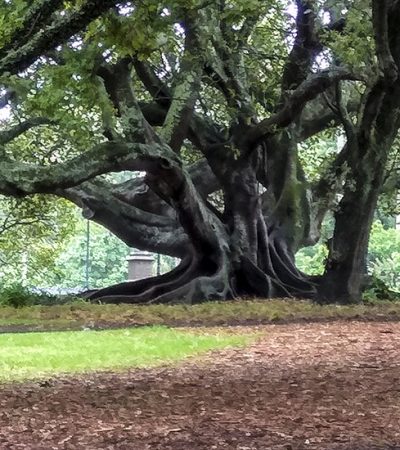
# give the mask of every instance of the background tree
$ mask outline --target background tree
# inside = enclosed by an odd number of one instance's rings
[[[46,267],[53,268],[57,259],[63,250],[65,241],[69,240],[75,232],[74,207],[64,200],[48,197],[34,196],[25,200],[0,197],[0,274],[3,285],[9,285],[17,282],[26,285],[35,285]]]
[[[126,302],[223,299],[241,296],[288,296],[317,297],[323,301],[356,301],[360,299],[370,225],[385,179],[388,156],[398,130],[400,33],[397,29],[400,7],[397,1],[318,2],[299,0],[295,4],[269,0],[200,2],[176,0],[162,4],[155,0],[136,3],[86,1],[78,7],[53,1],[39,1],[30,6],[23,1],[1,7],[0,13],[12,24],[1,34],[0,71],[4,103],[13,104],[9,127],[0,134],[0,143],[4,157],[0,169],[0,192],[9,196],[49,193],[68,199],[83,209],[85,216],[108,228],[128,245],[181,258],[183,262],[171,273],[139,282],[120,285],[98,291],[92,298]],[[318,241],[323,216],[336,206],[335,227],[324,276],[319,280],[307,278],[294,264],[294,253],[300,247]],[[308,181],[300,155],[303,142],[335,126],[342,126],[346,141],[314,181]],[[39,134],[35,152],[23,154],[20,143],[37,125],[50,129],[61,145],[50,150]],[[147,173],[145,178],[134,177],[117,184],[104,173],[139,170]],[[36,159],[46,151],[51,155],[39,165]]]

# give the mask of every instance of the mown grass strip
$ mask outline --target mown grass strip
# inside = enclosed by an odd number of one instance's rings
[[[139,306],[135,305],[100,305],[84,303],[77,303],[65,305],[24,307],[17,309],[9,307],[0,307],[0,331],[24,329],[40,330],[75,329],[98,327],[108,327],[136,325],[219,325],[241,323],[264,323],[284,321],[310,320],[351,319],[368,319],[375,320],[391,318],[400,320],[400,303],[384,302],[374,305],[358,305],[344,306],[334,305],[320,306],[307,301],[291,300],[259,300],[253,301],[213,302],[191,306],[179,305],[168,306],[164,305]]]
[[[251,341],[253,337],[249,335],[234,335],[219,331],[215,333],[191,333],[186,331],[170,329],[165,327],[141,327],[143,328],[100,331],[86,331],[0,334],[0,381],[14,381],[39,378],[64,373],[76,373],[101,370],[119,370],[134,367],[148,367],[176,361],[191,355],[197,355],[213,349],[220,349],[229,346],[243,345]]]

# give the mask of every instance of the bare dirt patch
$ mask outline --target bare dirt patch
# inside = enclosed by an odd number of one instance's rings
[[[20,384],[0,386],[0,449],[162,449],[185,450],[234,449],[238,450],[279,449],[400,449],[400,323],[379,323],[337,322],[329,323],[274,325],[256,328],[263,335],[250,347],[214,352],[205,357],[189,360],[177,366],[120,373],[93,374]]]

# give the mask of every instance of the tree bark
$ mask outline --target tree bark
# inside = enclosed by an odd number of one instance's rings
[[[329,241],[329,256],[326,263],[325,272],[319,286],[318,298],[321,303],[357,303],[361,301],[363,284],[365,276],[366,261],[370,231],[378,198],[379,190],[375,187],[381,185],[383,178],[382,161],[379,165],[371,166],[368,175],[370,181],[366,182],[365,178],[356,180],[356,188],[346,190],[335,215],[335,226],[333,238]]]
[[[353,146],[349,149],[350,155],[349,159],[351,172],[346,184],[343,197],[335,216],[335,225],[334,234],[329,245],[329,254],[326,264],[325,272],[320,282],[318,296],[320,302],[327,303],[335,302],[346,303],[361,302],[370,230],[379,195],[384,182],[385,167],[388,155],[400,125],[399,105],[400,83],[388,87],[382,84],[382,79],[378,81],[367,96],[365,110]]]

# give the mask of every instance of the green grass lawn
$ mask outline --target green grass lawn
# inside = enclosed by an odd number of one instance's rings
[[[75,373],[99,370],[117,370],[134,367],[147,367],[179,360],[187,356],[200,354],[213,349],[218,349],[230,346],[243,345],[251,341],[253,337],[249,335],[234,335],[217,331],[213,333],[190,332],[162,327],[144,327],[137,328],[102,331],[82,331],[0,334],[0,382],[39,378],[62,373]]]

